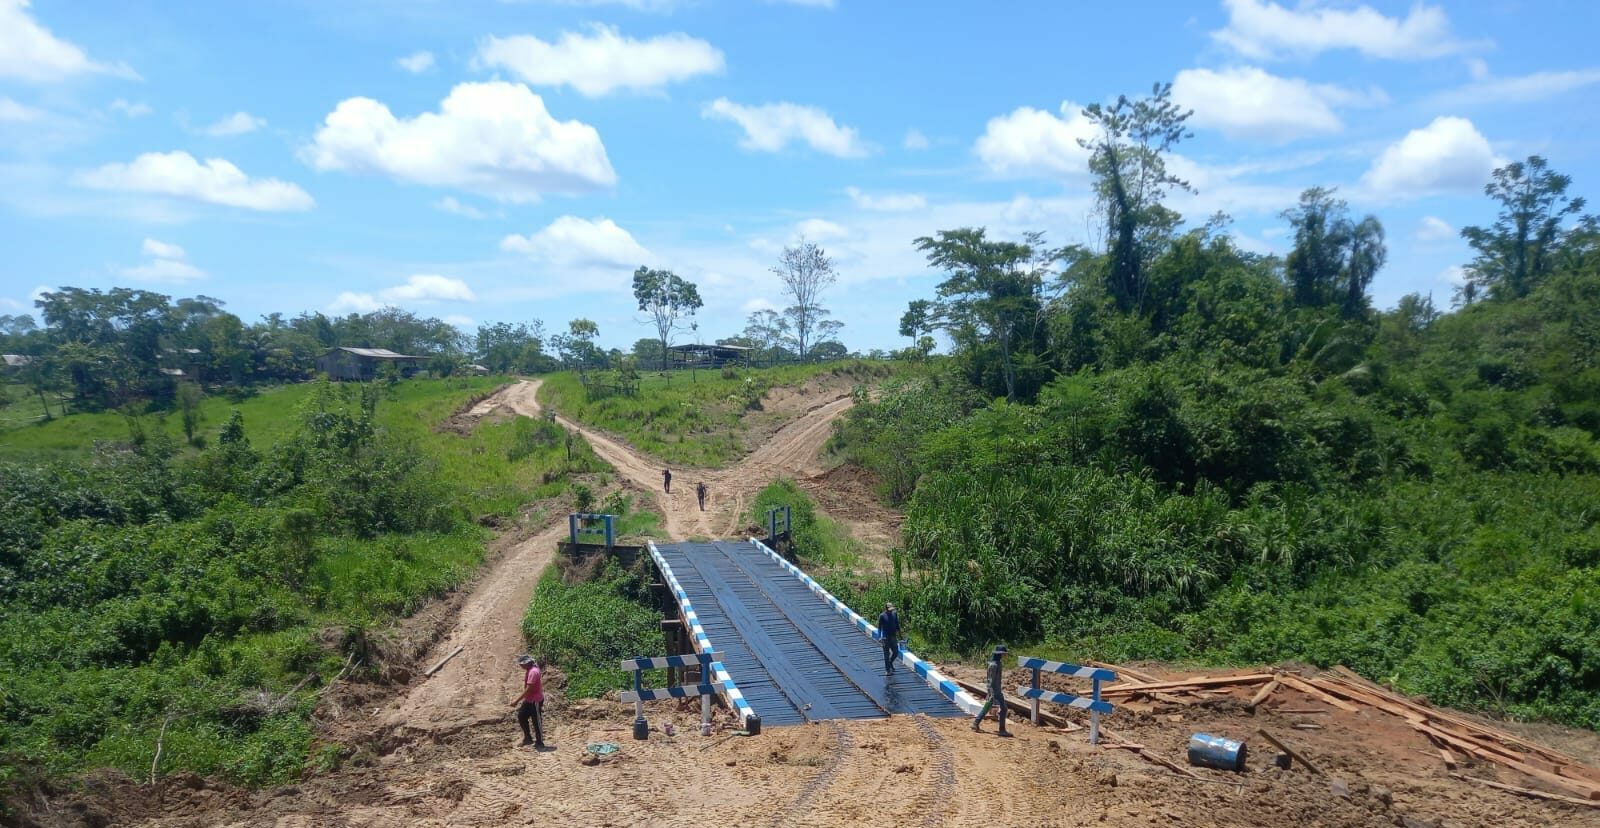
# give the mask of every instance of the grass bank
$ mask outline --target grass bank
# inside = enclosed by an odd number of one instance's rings
[[[773,388],[802,385],[816,377],[833,376],[856,382],[873,382],[891,373],[890,363],[853,360],[839,362],[758,369],[733,369],[644,373],[636,395],[590,395],[574,372],[551,374],[540,389],[541,403],[566,417],[621,436],[638,449],[665,462],[702,466],[719,466],[742,455],[747,414],[759,410],[762,398]]]

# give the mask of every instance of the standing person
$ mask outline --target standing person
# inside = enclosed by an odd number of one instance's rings
[[[670,488],[672,476],[670,469],[663,469],[662,476],[663,474],[663,479],[664,491],[670,495]]]
[[[890,676],[894,671],[894,666],[899,654],[899,647],[898,642],[900,631],[900,625],[896,609],[892,603],[886,603],[885,607],[878,620],[878,625],[883,651],[885,675]]]
[[[704,511],[706,500],[708,493],[708,488],[704,482],[697,482],[696,492],[700,511]]]
[[[523,692],[513,704],[517,711],[516,716],[524,736],[521,746],[534,745],[537,750],[545,747],[543,740],[542,705],[544,698],[542,687],[542,658],[536,660],[528,655],[520,655],[517,660],[517,664],[523,671]],[[530,734],[530,721],[533,726]]]
[[[998,705],[997,719],[999,724],[999,735],[1005,737],[1012,735],[1006,729],[1008,707],[1004,694],[1002,683],[1004,673],[1002,662],[1008,651],[1005,645],[997,646],[988,665],[986,686],[988,697],[972,725],[973,731],[981,731],[980,725],[992,707]]]

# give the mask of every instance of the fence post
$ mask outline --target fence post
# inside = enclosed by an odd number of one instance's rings
[[[1092,745],[1098,744],[1100,714],[1098,710],[1091,708],[1091,725],[1090,740]],[[1097,703],[1101,701],[1101,690],[1099,677],[1092,680],[1092,698],[1093,702]]]
[[[1038,696],[1034,696],[1031,700],[1031,720],[1034,725],[1038,727],[1040,720],[1040,705],[1041,701]],[[1041,689],[1041,671],[1039,667],[1032,668],[1032,678],[1031,685],[1032,689],[1037,690]]]
[[[648,724],[644,716],[644,707],[642,699],[635,701],[636,718],[633,727],[633,739],[642,741],[648,739]],[[635,692],[642,691],[642,670],[636,668],[633,672],[633,683]]]
[[[570,541],[575,547],[578,543],[579,525],[579,518],[577,513],[571,513],[569,516],[569,533]]]
[[[613,524],[614,516],[610,514],[603,515],[605,531],[605,541],[608,552],[614,548],[615,541],[614,522]]]

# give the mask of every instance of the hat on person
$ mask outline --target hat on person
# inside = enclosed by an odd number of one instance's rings
[[[517,657],[517,664],[520,666],[526,667],[533,664],[534,660],[530,655],[522,654]]]
[[[1009,652],[1005,645],[998,645],[993,652],[993,657],[998,659],[1004,656]]]
[[[887,601],[885,605],[886,610],[892,611],[896,609],[893,604]]]

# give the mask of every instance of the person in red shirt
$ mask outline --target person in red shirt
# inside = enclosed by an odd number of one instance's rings
[[[524,735],[521,746],[534,745],[536,749],[544,748],[543,736],[542,707],[544,697],[542,689],[542,659],[536,659],[528,655],[518,656],[517,664],[523,671],[523,692],[512,705],[517,711],[516,717]],[[533,725],[530,734],[530,721]]]

